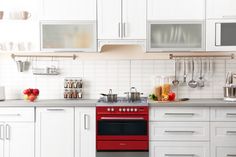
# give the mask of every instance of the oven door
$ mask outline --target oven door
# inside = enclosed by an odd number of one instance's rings
[[[104,115],[106,116],[101,116],[97,117],[97,140],[132,140],[137,141],[144,140],[148,140],[148,123],[147,116],[120,116]]]

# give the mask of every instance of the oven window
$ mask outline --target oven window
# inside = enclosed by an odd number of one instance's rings
[[[147,135],[147,121],[145,120],[109,120],[101,120],[99,121],[98,122],[98,135]]]

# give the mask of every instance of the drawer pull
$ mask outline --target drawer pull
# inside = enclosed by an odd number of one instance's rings
[[[236,113],[228,113],[225,115],[230,116],[236,116]]]
[[[236,134],[236,131],[226,131],[227,134]]]
[[[47,109],[47,111],[64,111],[64,109]]]
[[[196,132],[194,131],[172,131],[166,130],[165,133],[189,133],[192,134]]]
[[[227,157],[236,157],[236,154],[227,154]]]
[[[4,140],[4,125],[0,125],[0,140]]]
[[[21,116],[21,114],[0,114],[0,116]]]
[[[182,156],[187,157],[194,157],[196,155],[192,154],[165,154],[165,156],[170,157],[184,157]]]
[[[10,138],[11,130],[9,129],[11,129],[9,125],[7,123],[6,128],[6,140],[10,140]]]
[[[172,116],[194,116],[196,114],[192,113],[165,113],[165,115]]]

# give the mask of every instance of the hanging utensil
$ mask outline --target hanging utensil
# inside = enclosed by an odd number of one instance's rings
[[[203,68],[202,67],[202,59],[200,59],[200,74],[198,82],[198,86],[200,87],[204,87],[204,80],[202,72]]]
[[[177,79],[177,60],[175,60],[175,78],[172,82],[172,83],[174,86],[178,86],[179,82]]]
[[[189,82],[189,84],[188,82],[189,87],[194,88],[196,88],[198,84],[194,79],[194,61],[192,58],[192,78]]]
[[[183,83],[186,84],[187,80],[186,66],[186,60],[184,58],[184,70]]]

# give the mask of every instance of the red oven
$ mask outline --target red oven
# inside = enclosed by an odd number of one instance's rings
[[[96,131],[96,139],[97,151],[148,151],[148,146],[149,148],[148,141],[149,138],[148,134],[149,130],[148,129],[148,106],[122,106],[108,107],[100,106],[95,109],[97,109],[96,114],[97,114],[96,119],[97,130]]]

